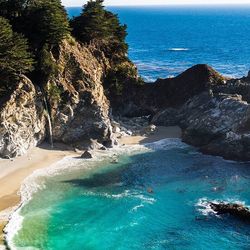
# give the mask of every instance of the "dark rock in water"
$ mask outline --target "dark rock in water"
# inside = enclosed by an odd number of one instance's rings
[[[250,221],[250,213],[249,209],[241,204],[220,203],[212,203],[211,201],[210,206],[216,213],[220,215],[223,214],[228,214],[234,216],[234,217],[249,221]]]
[[[249,70],[248,75],[247,77],[250,78],[250,72]]]
[[[92,154],[88,151],[85,151],[81,156],[81,158],[85,159],[89,159],[93,158]]]

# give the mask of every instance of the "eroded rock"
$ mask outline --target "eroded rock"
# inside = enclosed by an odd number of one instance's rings
[[[17,84],[13,91],[7,99],[1,104],[0,111],[0,157],[10,158],[22,155],[26,153],[30,148],[34,147],[40,143],[45,139],[46,133],[46,121],[44,109],[43,104],[43,99],[40,92],[36,90],[34,86],[30,80],[23,75],[21,79]]]

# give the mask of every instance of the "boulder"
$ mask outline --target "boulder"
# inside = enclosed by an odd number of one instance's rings
[[[93,158],[92,154],[88,151],[85,151],[81,156],[82,159],[92,159]]]

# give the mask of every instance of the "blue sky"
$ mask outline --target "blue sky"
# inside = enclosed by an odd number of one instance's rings
[[[177,4],[250,4],[250,0],[106,0],[104,5],[165,5],[172,4],[170,5]],[[85,2],[86,4],[86,0],[62,0],[62,3],[66,6],[82,6]]]

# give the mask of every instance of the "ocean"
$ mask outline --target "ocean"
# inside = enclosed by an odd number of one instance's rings
[[[246,6],[233,6],[229,7],[221,6],[215,6],[205,7],[197,6],[187,7],[161,7],[109,7],[108,9],[119,15],[121,22],[128,25],[128,36],[127,41],[129,45],[129,56],[133,62],[137,65],[140,73],[146,81],[153,81],[159,78],[163,78],[175,76],[192,66],[196,64],[204,63],[212,66],[221,73],[228,76],[239,77],[245,76],[250,69],[250,11],[250,5]],[[72,17],[77,15],[81,12],[81,8],[68,8],[69,15]]]
[[[21,190],[22,198],[22,205],[12,216],[6,230],[8,243],[11,249],[24,250],[141,250],[157,249],[196,250],[250,249],[250,224],[228,216],[218,216],[209,209],[208,201],[240,202],[250,207],[250,164],[223,160],[223,158],[203,155],[194,148],[183,143],[178,139],[166,139],[161,141],[141,146],[129,146],[120,147],[97,154],[94,159],[88,160],[68,157],[46,170],[39,170],[25,180]],[[127,23],[129,34],[127,40],[130,46],[129,55],[137,65],[142,76],[149,81],[162,77],[176,75],[194,64],[201,63],[208,63],[224,74],[238,76],[244,75],[250,68],[250,35],[250,8],[227,8],[223,7],[213,8],[184,7],[178,8],[127,8],[112,8],[111,10],[119,14],[122,22]],[[80,12],[79,8],[68,9],[71,16]],[[118,164],[111,163],[117,158]]]
[[[8,226],[8,241],[12,249],[40,250],[121,250],[162,249],[193,250],[250,249],[250,224],[227,216],[220,217],[214,214],[206,203],[210,201],[223,201],[240,202],[250,205],[250,164],[237,163],[224,160],[218,157],[202,155],[193,148],[176,139],[166,139],[161,141],[144,146],[136,146],[111,150],[109,158],[100,155],[93,160],[73,159],[66,159],[53,168],[43,172],[37,173],[27,179],[22,188],[23,205],[13,216]],[[118,164],[111,164],[112,157],[118,158]]]

